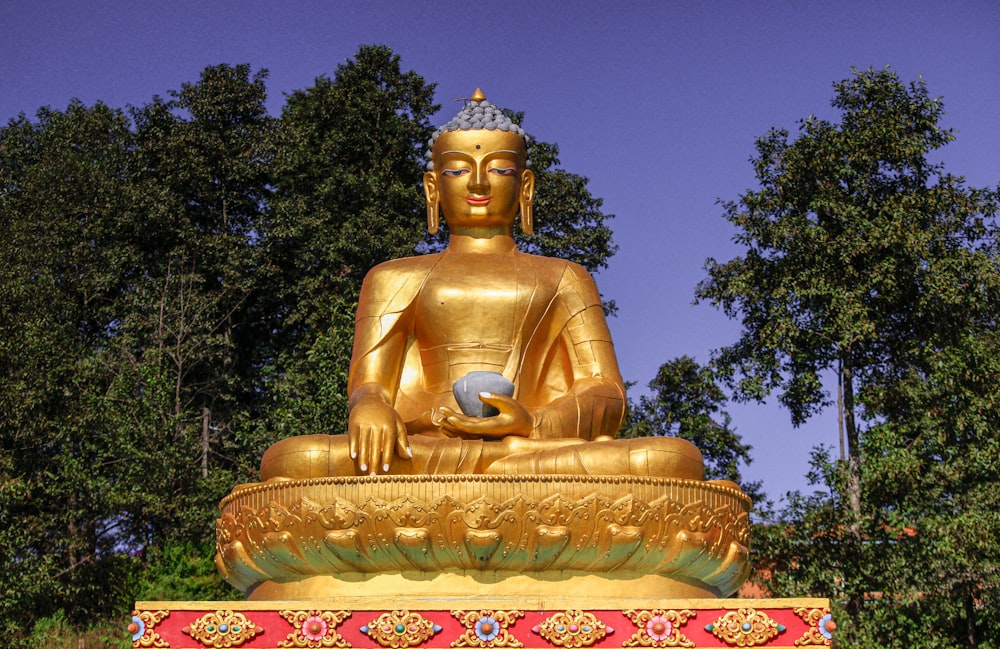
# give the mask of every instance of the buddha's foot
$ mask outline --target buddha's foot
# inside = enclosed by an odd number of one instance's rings
[[[532,451],[522,448],[522,443],[517,444],[518,452],[490,464],[484,473],[498,475],[624,475],[704,480],[704,467],[701,454],[695,446],[684,439],[658,437],[651,438],[627,439],[577,443]]]

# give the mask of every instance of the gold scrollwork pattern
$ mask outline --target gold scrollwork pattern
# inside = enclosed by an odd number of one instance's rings
[[[796,607],[792,611],[808,625],[806,632],[794,642],[795,646],[831,646],[833,642],[832,635],[836,627],[829,608],[818,608]]]
[[[350,648],[351,644],[336,632],[335,628],[351,615],[350,611],[292,610],[280,610],[279,614],[295,628],[289,633],[286,639],[277,643],[278,647],[294,647],[327,648],[334,647],[344,649]]]
[[[683,626],[689,619],[696,616],[696,612],[688,609],[676,610],[657,609],[645,610],[628,609],[622,612],[625,616],[631,619],[638,629],[622,646],[627,647],[694,647],[695,643],[680,632],[679,627]]]
[[[740,608],[728,612],[706,627],[714,636],[731,646],[744,647],[752,647],[765,644],[785,629],[764,612],[751,608]]]
[[[532,629],[536,633],[549,642],[557,646],[571,648],[589,647],[615,631],[591,613],[572,609],[565,612],[556,613]]]
[[[412,613],[407,610],[398,610],[384,613],[360,629],[383,647],[397,649],[419,645],[425,642],[435,634],[440,631],[442,627],[418,613]]]
[[[199,642],[204,646],[220,648],[237,647],[263,633],[263,629],[247,618],[244,614],[230,610],[218,610],[211,613],[207,613],[193,622],[188,626],[183,628],[183,632]]]
[[[525,646],[513,636],[509,629],[524,613],[517,610],[509,611],[486,609],[475,611],[453,610],[450,614],[466,627],[466,631],[457,639],[449,645],[454,648],[465,647],[506,647],[519,648]]]
[[[153,647],[168,647],[168,643],[154,630],[155,626],[170,614],[168,610],[145,611],[133,610],[131,622],[127,628],[132,637],[133,647],[143,649]]]

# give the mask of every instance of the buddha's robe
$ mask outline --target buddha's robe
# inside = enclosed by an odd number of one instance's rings
[[[395,457],[388,472],[403,474],[453,474],[457,473],[646,475],[702,480],[703,466],[700,454],[688,441],[674,438],[613,439],[624,417],[624,388],[598,292],[590,275],[581,266],[564,260],[517,253],[457,261],[446,253],[394,260],[375,267],[366,278],[360,296],[348,392],[372,383],[394,398],[391,404],[405,422],[413,458]],[[479,439],[472,435],[456,436],[433,425],[429,412],[443,406],[459,411],[451,386],[469,371],[499,371],[516,385],[513,397],[532,414],[536,423],[530,437],[508,435],[499,439]],[[282,440],[269,449],[262,462],[262,479],[356,474],[345,435],[312,435]]]
[[[451,385],[470,371],[482,370],[499,372],[515,384],[514,398],[536,416],[536,425],[530,439],[541,440],[610,438],[616,434],[624,414],[624,390],[598,291],[588,272],[578,265],[564,260],[517,253],[510,254],[512,276],[487,278],[483,296],[446,290],[455,284],[455,277],[447,271],[447,253],[391,261],[374,268],[365,280],[358,308],[349,392],[366,383],[378,383],[397,396],[393,404],[414,437],[422,433],[441,438],[444,434],[419,423],[431,408],[446,406],[458,411]],[[482,445],[499,446],[504,442],[491,440],[470,444],[436,444],[466,455],[459,469],[482,470],[481,461],[471,458]],[[481,317],[499,320],[500,325],[487,336],[471,340],[463,336],[470,329],[455,321]],[[555,445],[534,445],[539,449]]]

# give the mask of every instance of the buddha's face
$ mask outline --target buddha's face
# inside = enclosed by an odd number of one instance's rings
[[[523,138],[515,133],[497,130],[468,130],[446,132],[438,137],[434,144],[433,155],[434,171],[425,174],[424,187],[428,201],[439,203],[449,224],[453,229],[466,227],[509,228],[516,218],[519,202],[523,199],[530,201],[533,194],[534,176],[530,170],[525,169],[526,151]]]

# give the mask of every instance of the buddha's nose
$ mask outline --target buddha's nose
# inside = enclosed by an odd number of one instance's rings
[[[486,168],[484,166],[474,170],[472,174],[470,174],[468,189],[470,193],[485,194],[489,192],[489,181]]]

